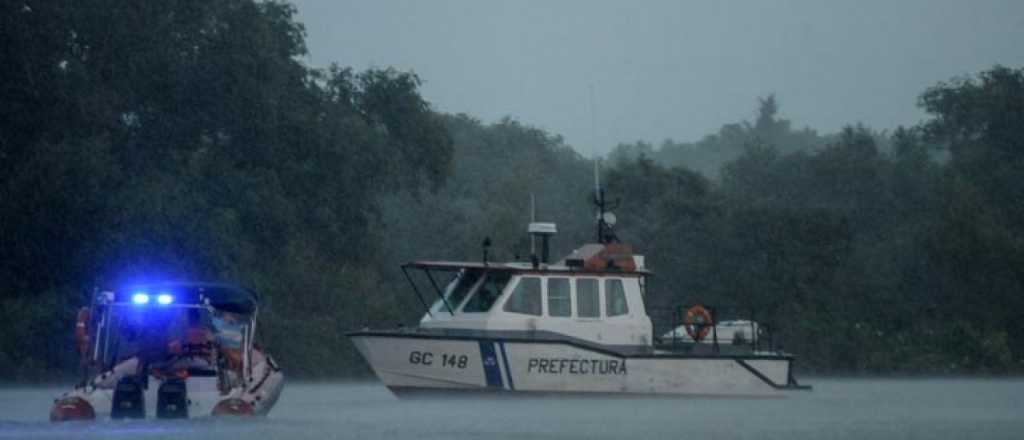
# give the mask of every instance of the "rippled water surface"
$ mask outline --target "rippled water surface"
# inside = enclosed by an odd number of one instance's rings
[[[815,391],[794,393],[781,399],[641,398],[451,398],[398,400],[378,383],[289,384],[269,418],[250,421],[215,420],[49,424],[46,420],[52,398],[62,390],[55,388],[0,389],[0,439],[88,438],[117,439],[276,439],[289,440],[349,438],[356,439],[471,439],[524,438],[563,439],[787,439],[1024,439],[1024,380],[945,379],[937,380],[857,380],[808,379]]]

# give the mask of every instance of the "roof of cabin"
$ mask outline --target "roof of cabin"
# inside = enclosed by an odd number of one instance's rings
[[[552,273],[598,275],[638,275],[651,276],[651,272],[645,269],[637,269],[632,271],[612,270],[588,270],[582,267],[569,267],[564,264],[542,264],[535,268],[530,263],[522,262],[490,262],[486,264],[479,262],[433,261],[420,260],[406,263],[401,266],[405,268],[412,268],[445,271],[455,271],[465,269],[476,269],[522,273]]]
[[[602,275],[638,275],[649,276],[653,273],[639,266],[634,260],[631,247],[627,245],[615,244],[585,244],[572,252],[554,264],[541,264],[535,267],[530,262],[469,262],[420,260],[403,264],[402,268],[411,268],[446,271],[455,271],[465,269],[476,269],[524,273],[548,273]],[[615,261],[622,263],[622,258],[626,259],[626,264],[620,264],[619,268],[611,267]]]
[[[242,314],[252,314],[259,302],[259,297],[257,293],[249,289],[234,284],[202,282],[161,282],[147,284],[133,285],[123,291],[130,292],[135,290],[144,289],[155,291],[161,291],[165,290],[180,295],[181,299],[187,302],[196,302],[199,293],[209,300],[210,305],[215,308]]]

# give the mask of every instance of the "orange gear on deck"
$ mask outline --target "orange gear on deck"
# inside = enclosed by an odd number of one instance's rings
[[[171,341],[168,345],[168,351],[174,354],[186,354],[203,357],[209,357],[212,352],[212,336],[210,331],[203,327],[190,327],[185,330],[184,342],[180,339]]]
[[[89,317],[89,309],[84,307],[83,307],[78,310],[74,333],[75,345],[81,357],[85,357],[87,355],[89,342],[88,325]]]
[[[699,342],[705,338],[711,329],[713,324],[713,319],[709,311],[699,304],[686,310],[684,318],[684,324],[686,332],[695,342]]]

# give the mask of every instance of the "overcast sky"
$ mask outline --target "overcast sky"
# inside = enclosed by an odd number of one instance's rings
[[[309,65],[324,66],[331,62],[360,69],[391,66],[416,72],[423,80],[422,93],[438,111],[469,114],[490,123],[506,115],[562,136],[582,154],[606,153],[618,142],[675,140],[692,141],[716,131],[722,124],[753,118],[758,97],[776,93],[783,117],[826,133],[859,121],[879,130],[914,124],[925,117],[916,106],[917,95],[936,82],[986,69],[997,63],[1013,67],[1024,67],[1024,0],[775,1],[771,0],[734,1],[458,0],[294,0],[308,33]]]

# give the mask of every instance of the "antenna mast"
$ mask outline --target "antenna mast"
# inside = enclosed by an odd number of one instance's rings
[[[531,217],[530,222],[531,224],[536,222],[536,212],[535,195],[531,192]],[[531,258],[535,258],[537,254],[536,249],[536,237],[534,234],[530,234],[530,242],[531,248],[530,252]]]
[[[608,211],[609,207],[606,201],[604,189],[600,186],[600,159],[595,159],[594,166],[594,181],[595,185],[594,202],[598,209],[597,216],[597,241],[601,244],[607,244],[619,241],[613,229],[616,222],[615,215]],[[618,206],[618,202],[616,202],[612,209]]]
[[[594,164],[595,203],[598,207],[597,220],[597,239],[598,243],[604,243],[604,217],[605,209],[604,192],[600,185],[600,175],[599,173],[600,159],[595,159]]]
[[[606,244],[618,241],[613,229],[616,221],[613,213],[607,211],[609,207],[606,202],[604,189],[601,187],[600,178],[600,165],[601,159],[595,148],[593,152],[594,156],[594,202],[597,207],[597,242],[601,244]],[[591,148],[596,147],[596,117],[594,93],[594,86],[592,82],[589,86],[591,122]]]

